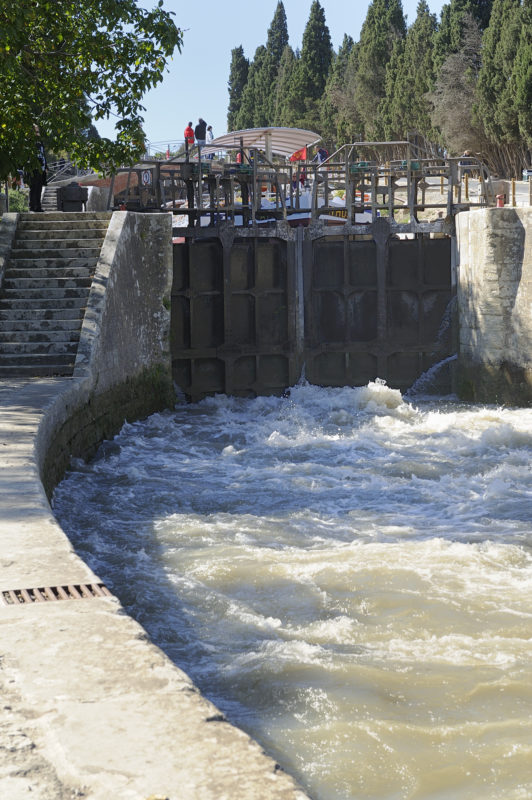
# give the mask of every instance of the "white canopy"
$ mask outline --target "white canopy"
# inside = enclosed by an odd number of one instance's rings
[[[252,148],[263,150],[268,158],[273,154],[288,157],[301,148],[316,144],[321,141],[321,137],[315,132],[296,128],[274,127],[248,129],[231,132],[216,138],[202,149],[202,154],[222,150],[237,150],[242,145],[245,149]]]

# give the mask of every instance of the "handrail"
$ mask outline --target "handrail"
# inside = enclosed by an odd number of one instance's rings
[[[313,161],[279,163],[257,150],[250,150],[250,164],[202,158],[162,160],[146,158],[132,167],[118,171],[128,173],[127,191],[121,195],[124,207],[142,211],[165,210],[186,215],[191,226],[213,225],[224,218],[236,225],[259,225],[270,219],[305,220],[329,220],[331,225],[340,215],[351,224],[371,223],[384,214],[393,226],[409,224],[413,229],[430,220],[420,219],[422,212],[438,211],[438,224],[451,219],[457,212],[475,205],[486,205],[491,202],[488,192],[489,172],[479,159],[474,159],[479,175],[479,194],[471,199],[466,178],[464,201],[459,173],[460,157],[444,158],[434,154],[425,158],[412,157],[412,144],[407,141],[381,142],[364,141],[345,144],[320,164]],[[389,161],[359,160],[365,148],[376,150],[393,147],[404,149],[404,156]],[[309,208],[302,208],[301,199],[309,188]],[[331,202],[337,196],[345,198],[343,207]],[[151,176],[142,186],[141,177],[149,172]],[[268,207],[261,202],[265,190],[268,198]],[[118,203],[110,194],[110,205]],[[305,185],[299,181],[303,173]]]

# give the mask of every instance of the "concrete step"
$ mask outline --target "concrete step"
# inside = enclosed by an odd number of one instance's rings
[[[14,276],[11,271],[4,281],[3,288],[5,293],[12,291],[18,296],[26,295],[28,290],[39,290],[42,294],[42,296],[46,296],[45,292],[50,289],[90,288],[92,281],[91,275],[79,276],[68,276],[60,275],[58,278],[50,275],[43,276],[23,277]]]
[[[5,359],[12,356],[25,355],[29,356],[32,355],[38,358],[41,356],[53,354],[62,356],[76,353],[78,345],[77,341],[63,340],[58,341],[18,341],[0,342],[0,356],[5,364]]]
[[[75,237],[69,238],[53,238],[45,237],[42,239],[32,239],[16,238],[13,244],[13,252],[30,250],[31,251],[39,251],[42,249],[57,249],[61,250],[73,248],[96,248],[101,249],[103,241],[103,237],[91,237],[84,238]]]
[[[69,353],[60,354],[54,353],[30,354],[20,353],[15,355],[4,355],[0,354],[0,365],[4,367],[13,367],[20,366],[26,369],[31,367],[35,368],[41,366],[54,366],[73,367],[75,359],[75,354]]]
[[[72,258],[81,259],[83,258],[98,259],[101,250],[101,246],[95,247],[84,246],[78,247],[73,246],[61,249],[41,248],[34,250],[12,248],[10,255],[10,260],[29,259],[35,261],[42,259],[59,259]]]
[[[87,298],[88,294],[88,288],[75,286],[67,288],[49,288],[45,287],[37,288],[26,288],[23,293],[16,289],[4,289],[2,298],[0,300],[4,306],[16,300],[23,300],[53,299],[60,301],[72,298]]]
[[[0,300],[0,319],[1,317],[1,312],[8,309],[31,310],[53,310],[80,309],[86,307],[87,297],[87,293],[83,296],[63,298],[61,301],[57,297],[49,298],[43,298],[39,296],[34,299],[21,298],[10,300],[7,304],[4,300]]]
[[[70,335],[75,335],[79,338],[82,321],[82,317],[64,319],[56,318],[50,319],[42,318],[36,319],[32,317],[28,319],[13,317],[9,319],[0,319],[0,336],[5,335],[14,338],[18,338],[20,333],[38,333],[43,334],[58,333],[63,332]]]
[[[30,376],[38,376],[44,374],[50,374],[63,375],[72,374],[75,362],[75,354],[70,354],[66,355],[46,354],[39,356],[19,354],[16,356],[0,358],[0,377],[6,374],[15,374],[14,369],[20,370],[20,374],[24,374]]]
[[[33,215],[30,219],[20,220],[17,225],[17,232],[32,230],[39,231],[52,229],[57,231],[64,230],[70,230],[75,225],[77,230],[103,229],[108,230],[109,219],[85,219],[72,221],[70,218],[63,218],[59,219],[51,218],[52,214],[48,214],[44,217],[41,215]]]
[[[48,222],[54,220],[61,220],[70,222],[79,220],[83,221],[90,220],[110,220],[113,212],[64,212],[56,211],[54,212],[47,212],[44,218],[41,214],[37,214],[30,212],[25,212],[20,214],[19,222],[31,221],[35,219]]]
[[[59,330],[55,329],[47,331],[37,328],[32,330],[20,331],[4,331],[0,329],[0,353],[6,353],[10,351],[7,348],[12,346],[31,342],[36,344],[49,343],[79,342],[79,334],[80,326],[78,322],[78,328],[71,330]]]
[[[98,262],[98,258],[94,257],[90,258],[67,258],[38,258],[34,259],[22,258],[17,258],[15,263],[8,265],[8,271],[22,269],[30,271],[34,269],[39,270],[51,268],[56,269],[79,268],[87,268],[93,273]]]
[[[97,227],[85,227],[81,228],[76,225],[67,227],[57,228],[53,227],[45,228],[38,228],[30,227],[23,229],[17,229],[14,246],[25,246],[25,242],[60,241],[74,239],[82,240],[93,239],[103,242],[107,228]]]
[[[29,322],[43,325],[47,322],[57,324],[61,321],[76,321],[80,326],[85,312],[85,305],[75,306],[71,306],[67,308],[60,308],[55,305],[40,308],[32,305],[20,308],[2,307],[0,302],[0,324],[4,323],[9,324],[15,322],[21,323]]]
[[[76,266],[72,267],[59,265],[57,266],[51,266],[47,268],[33,268],[29,267],[23,268],[9,269],[6,274],[4,286],[8,280],[33,279],[74,278],[92,278],[95,269],[88,266]]]
[[[14,365],[4,365],[0,359],[0,378],[19,377],[23,378],[57,376],[72,376],[74,368],[74,362],[71,360],[63,364],[57,363],[57,359],[50,358],[46,363],[32,364],[28,364],[18,363]]]

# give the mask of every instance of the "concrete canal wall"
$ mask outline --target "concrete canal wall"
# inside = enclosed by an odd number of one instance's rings
[[[490,208],[459,214],[456,221],[457,229],[459,347],[457,390],[462,397],[473,401],[526,406],[532,404],[532,208]]]

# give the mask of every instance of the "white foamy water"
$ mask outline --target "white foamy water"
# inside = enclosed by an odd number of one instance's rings
[[[319,800],[530,800],[532,790],[532,410],[469,406],[448,399],[408,401],[379,382],[360,388],[329,389],[300,385],[284,398],[237,399],[220,396],[126,425],[114,440],[103,445],[92,464],[76,463],[54,494],[54,510],[79,552],[172,659],[183,667],[231,721],[248,731]]]

